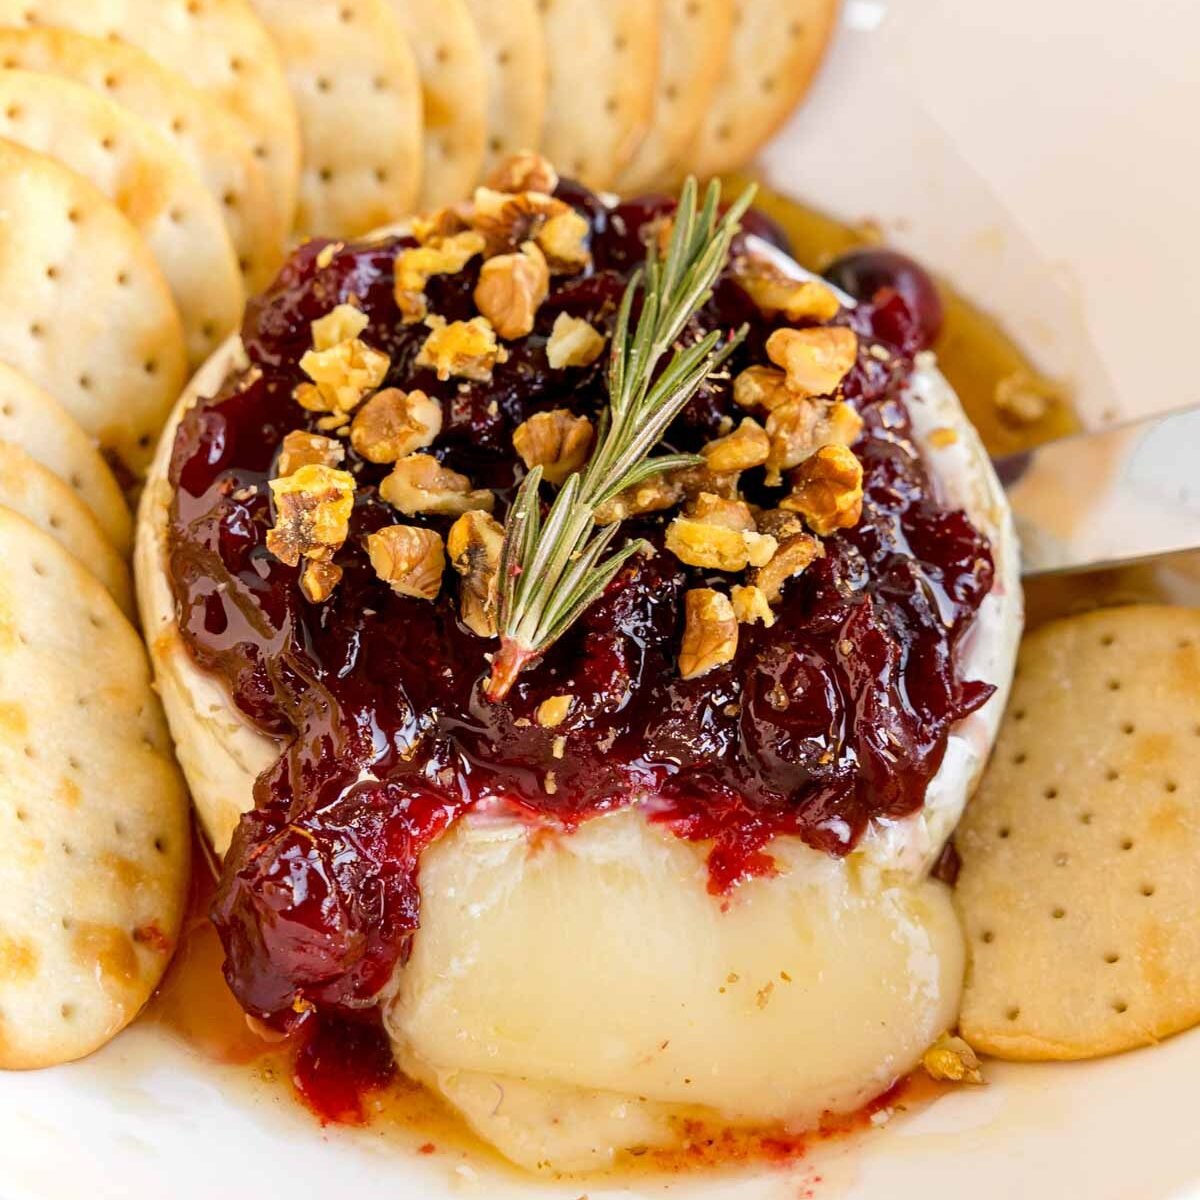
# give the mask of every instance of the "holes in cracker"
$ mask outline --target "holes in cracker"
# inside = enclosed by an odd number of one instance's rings
[[[381,185],[386,184],[389,178],[389,173],[386,167],[378,167],[374,169],[374,177],[377,183]]]
[[[354,19],[354,11],[350,6],[346,5],[339,10],[339,19],[344,23],[351,23]]]
[[[129,272],[123,270],[118,272],[115,278],[116,284],[121,287],[127,287],[130,282],[130,276]]]
[[[177,135],[182,135],[186,129],[186,122],[182,117],[176,116],[171,120],[170,127],[171,131]]]
[[[1120,961],[1120,957],[1119,953],[1110,951],[1103,956],[1103,961],[1109,965],[1115,965]]]
[[[318,76],[315,81],[316,89],[322,93],[327,93],[331,90],[332,84],[328,77],[322,76]]]
[[[154,839],[153,846],[156,852],[160,854],[167,854],[167,842],[165,838],[161,836],[159,836]]]
[[[1122,685],[1120,680],[1116,678],[1112,678],[1107,681],[1107,687],[1109,691],[1116,692],[1120,690]]]
[[[1135,731],[1135,724],[1131,721],[1124,721],[1121,725],[1121,732],[1126,735],[1132,735]]]
[[[1112,633],[1106,633],[1100,637],[1099,642],[1102,647],[1110,647],[1115,644],[1116,638]]]
[[[155,359],[148,359],[143,364],[143,371],[148,376],[154,376],[158,370],[158,361]]]
[[[62,523],[60,516],[54,513],[51,513],[48,518],[49,527],[53,530],[57,531],[61,529]]]
[[[1079,822],[1084,825],[1089,825],[1092,823],[1093,815],[1090,811],[1086,811],[1079,814]]]
[[[1021,1009],[1017,1006],[1010,1006],[1005,1013],[1005,1018],[1009,1021],[1015,1021],[1019,1018]]]
[[[997,832],[998,837],[1003,840],[1007,840],[1011,834],[1011,830],[1009,826],[1001,826]]]
[[[85,391],[89,391],[92,386],[92,379],[87,373],[83,373],[78,377],[77,384],[80,390]]]
[[[1164,790],[1169,794],[1174,794],[1178,789],[1178,783],[1173,780],[1167,780],[1164,784]]]
[[[1140,888],[1140,893],[1143,897],[1148,898],[1155,896],[1156,889],[1155,885],[1151,883],[1143,883]]]
[[[35,321],[30,324],[29,329],[29,336],[35,340],[41,339],[44,334],[44,328],[40,322]]]
[[[22,108],[18,104],[14,103],[8,106],[5,111],[5,117],[10,121],[16,121],[22,116]]]
[[[980,939],[984,944],[993,944],[995,936],[993,930],[985,930],[981,932]]]
[[[1043,790],[1043,797],[1047,800],[1051,801],[1057,799],[1059,794],[1058,786],[1050,785]]]
[[[1069,856],[1065,851],[1061,851],[1056,853],[1053,860],[1055,866],[1062,867],[1069,865]]]
[[[451,54],[450,47],[443,43],[435,47],[434,56],[438,64],[444,65],[450,60]]]
[[[790,22],[788,29],[789,36],[793,39],[797,40],[803,37],[805,32],[805,23],[797,19]]]
[[[626,35],[622,33],[617,33],[614,37],[613,44],[614,50],[618,53],[622,53],[628,48],[628,39]]]
[[[1110,767],[1105,770],[1105,779],[1109,782],[1115,782],[1119,777],[1120,773],[1114,768]]]
[[[236,75],[241,73],[245,65],[243,60],[238,55],[231,55],[229,61],[229,67],[231,72]]]
[[[15,811],[15,817],[18,823],[25,823],[28,821],[29,817],[27,810],[18,807]]]
[[[39,577],[45,577],[48,573],[45,565],[35,560],[32,564],[32,569],[34,574]]]
[[[1127,1012],[1128,1008],[1128,1004],[1124,1000],[1119,999],[1112,1001],[1111,1006],[1114,1012],[1121,1015]]]
[[[1135,843],[1133,839],[1127,836],[1121,839],[1120,846],[1120,850],[1127,852],[1133,849]]]
[[[1051,911],[1051,917],[1055,920],[1060,920],[1066,917],[1066,910],[1060,906],[1055,906]]]
[[[509,63],[511,58],[510,50],[506,47],[500,47],[496,52],[495,57],[497,64],[502,67],[506,67]]]
[[[5,402],[0,408],[0,414],[6,417],[10,418],[14,416],[14,406],[9,402]]]
[[[372,86],[376,92],[381,93],[388,90],[388,81],[383,75],[375,75],[372,81]]]
[[[65,1002],[60,1005],[60,1015],[62,1019],[68,1021],[72,1019],[75,1013],[75,1006],[69,1002]]]

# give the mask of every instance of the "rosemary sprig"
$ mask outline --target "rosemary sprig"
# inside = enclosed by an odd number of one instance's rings
[[[504,699],[521,671],[545,652],[601,593],[631,555],[648,548],[644,540],[633,541],[608,554],[620,523],[596,528],[596,512],[619,493],[664,471],[692,465],[700,460],[695,455],[651,455],[665,431],[708,376],[721,365],[746,334],[744,328],[723,341],[719,329],[685,348],[677,348],[660,374],[656,371],[665,354],[674,347],[691,315],[707,301],[755,189],[747,189],[718,222],[719,184],[711,183],[697,212],[697,182],[689,178],[682,191],[667,252],[660,258],[655,238],[650,240],[645,267],[634,274],[625,291],[613,332],[608,371],[609,404],[599,419],[595,449],[585,468],[567,478],[542,522],[539,499],[542,470],[536,466],[523,481],[508,515],[500,564],[500,645],[493,660],[485,694],[493,701]],[[631,329],[632,310],[640,292],[641,312]]]

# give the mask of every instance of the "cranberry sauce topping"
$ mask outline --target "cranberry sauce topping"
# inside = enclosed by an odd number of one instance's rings
[[[627,277],[643,257],[643,228],[668,202],[643,200],[608,211],[591,194],[564,182],[558,193],[591,221],[592,270],[555,279],[531,336],[511,344],[489,383],[439,379],[413,364],[428,328],[402,324],[393,297],[393,259],[405,240],[298,249],[270,291],[250,306],[243,335],[252,366],[185,415],[174,448],[170,574],[182,633],[199,666],[220,676],[250,721],[281,739],[281,757],[260,779],[230,850],[213,912],[224,942],[230,985],[249,1012],[284,1025],[313,1007],[346,1015],[371,1009],[419,923],[419,868],[422,851],[470,807],[485,805],[564,827],[635,802],[682,838],[711,840],[711,888],[720,893],[748,874],[770,872],[769,840],[790,833],[833,855],[850,851],[873,818],[913,814],[941,761],[951,724],[979,706],[993,689],[959,678],[955,649],[993,579],[989,545],[963,514],[940,506],[913,443],[902,392],[924,334],[897,287],[837,319],[857,332],[861,351],[843,389],[866,423],[854,448],[865,469],[865,508],[859,525],[826,539],[826,556],[787,584],[775,626],[743,625],[736,658],[698,678],[683,681],[676,667],[687,586],[713,582],[664,551],[632,559],[605,594],[499,704],[481,696],[493,642],[476,637],[459,621],[452,583],[433,602],[396,595],[375,576],[361,544],[368,533],[399,519],[377,495],[387,470],[346,452],[357,486],[350,537],[336,558],[345,575],[326,604],[303,600],[296,574],[265,549],[272,516],[267,483],[283,435],[316,423],[291,397],[313,320],[351,297],[371,318],[363,339],[391,356],[388,385],[422,389],[443,403],[444,427],[431,452],[478,485],[498,490],[500,516],[523,470],[512,449],[512,430],[534,411],[558,407],[595,417],[605,401],[603,366],[551,370],[544,349],[554,317],[565,311],[609,330]],[[708,382],[670,432],[673,448],[697,449],[735,415],[729,378],[764,357],[768,323],[728,274],[688,335],[750,323],[750,335],[721,377]],[[478,261],[459,274],[431,278],[428,308],[450,320],[471,317]],[[563,724],[544,729],[532,718],[541,702],[566,692],[576,698]],[[627,530],[660,545],[667,514],[630,522]],[[759,470],[742,477],[748,500],[775,504]],[[412,519],[446,533],[449,518]]]

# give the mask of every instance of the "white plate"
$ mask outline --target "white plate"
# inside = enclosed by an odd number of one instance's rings
[[[841,36],[813,97],[763,156],[770,181],[845,218],[876,217],[893,240],[931,263],[1006,322],[1049,373],[1071,379],[1089,420],[1200,401],[1194,373],[1178,371],[1179,353],[1190,353],[1200,324],[1200,120],[1200,7],[1191,0],[1004,0],[847,0]],[[204,1063],[157,1028],[142,1025],[84,1063],[36,1074],[0,1074],[0,1200],[213,1200],[280,1200],[333,1195],[363,1200],[434,1200],[450,1196],[602,1198],[661,1195],[662,1185],[581,1186],[465,1172],[453,1155],[416,1157],[374,1131],[321,1131],[294,1105],[252,1091],[241,1072]],[[675,1180],[667,1193],[679,1197],[927,1200],[936,1197],[1120,1200],[1182,1200],[1200,1197],[1200,1144],[1195,1131],[1195,1081],[1200,1075],[1200,1029],[1150,1049],[1090,1064],[1022,1067],[990,1064],[988,1088],[951,1094],[848,1145],[821,1149],[792,1169],[762,1168],[748,1176]]]

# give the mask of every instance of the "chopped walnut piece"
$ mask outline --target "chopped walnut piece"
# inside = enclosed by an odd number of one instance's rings
[[[553,370],[589,366],[599,358],[605,347],[606,337],[587,321],[562,312],[557,316],[545,348],[548,362]]]
[[[465,476],[442,466],[435,457],[423,454],[414,454],[400,460],[379,486],[379,493],[385,502],[406,515],[433,514],[458,516],[473,510],[493,511],[495,495],[488,489],[472,489],[470,480]]]
[[[343,575],[342,568],[331,562],[319,560],[309,560],[303,567],[300,578],[300,588],[306,599],[313,603],[322,603],[329,599]]]
[[[838,313],[842,305],[835,292],[825,283],[816,279],[797,279],[786,274],[772,263],[758,259],[741,259],[734,265],[733,280],[745,291],[765,315],[781,315],[790,322],[806,320],[828,321]]]
[[[277,477],[287,477],[305,465],[339,466],[344,458],[345,448],[338,440],[301,430],[295,430],[284,436],[277,459],[276,472]]]
[[[863,470],[860,462],[848,447],[833,444],[822,447],[797,468],[791,479],[792,491],[780,503],[780,507],[800,513],[814,533],[825,536],[839,529],[853,527],[861,518],[863,498]]]
[[[1034,424],[1044,419],[1059,398],[1059,389],[1045,380],[1039,380],[1027,371],[1019,370],[1006,376],[997,382],[994,391],[994,403],[1001,417],[1011,424],[1018,425]]]
[[[483,265],[474,293],[475,303],[479,311],[491,324],[502,339],[512,339],[526,336],[532,331],[537,312],[547,295],[549,287],[549,272],[544,255],[534,242],[525,242],[518,253],[498,255],[487,260]]]
[[[276,513],[275,525],[267,532],[266,544],[269,551],[287,565],[296,566],[302,557],[315,560],[329,560],[346,540],[354,501],[355,479],[347,472],[318,464],[310,464],[301,467],[289,476],[269,480]]]
[[[562,723],[568,715],[574,701],[574,694],[561,694],[552,697],[541,703],[538,707],[535,714],[538,725],[547,728],[553,728]]]
[[[541,228],[536,239],[544,253],[554,273],[572,274],[584,269],[591,263],[591,254],[589,246],[590,225],[584,217],[573,209],[566,207],[564,211],[550,217]]]
[[[439,380],[444,381],[454,376],[485,382],[490,380],[494,366],[506,360],[507,354],[497,343],[493,328],[483,316],[466,321],[457,321],[447,324],[443,318],[431,316],[426,320],[431,330],[415,360],[415,366],[434,369]]]
[[[739,623],[750,624],[760,622],[769,629],[775,622],[776,618],[762,589],[755,585],[735,585],[731,590],[731,598],[733,609]]]
[[[369,319],[366,313],[352,305],[343,303],[338,305],[323,317],[313,320],[310,324],[312,347],[317,351],[328,350],[341,343],[355,339],[368,327]]]
[[[726,499],[709,493],[701,493],[689,506],[686,513],[673,519],[666,531],[666,547],[687,565],[726,571],[738,571],[748,566],[763,566],[771,557],[778,545],[773,537],[759,533],[748,505],[742,501]]]
[[[684,494],[682,487],[667,474],[660,474],[624,490],[598,508],[595,517],[597,524],[606,526],[633,516],[668,510],[680,502]]]
[[[378,392],[365,403],[355,416],[350,428],[350,440],[353,447],[362,457],[373,463],[387,463],[395,461],[432,444],[440,432],[442,424],[442,409],[440,403],[419,390],[406,393],[396,388],[387,388]]]
[[[828,402],[806,398],[795,398],[770,412],[765,425],[770,447],[766,462],[767,470],[766,482],[773,487],[781,483],[781,471],[797,466],[823,446],[833,444],[849,446],[856,440],[862,430],[862,419],[852,406],[843,401]]]
[[[464,624],[480,637],[495,637],[498,632],[498,572],[504,536],[503,527],[486,512],[474,510],[461,515],[451,528],[447,538],[447,550],[453,567],[462,578],[460,589],[460,614]]]
[[[435,275],[455,274],[464,269],[471,258],[482,253],[485,247],[484,238],[475,230],[465,230],[448,236],[430,238],[421,245],[404,249],[397,256],[395,263],[394,291],[405,324],[411,324],[422,319],[427,309],[423,293],[430,278]]]
[[[551,195],[558,186],[559,178],[554,166],[543,156],[532,150],[521,150],[509,156],[496,167],[486,181],[488,187],[500,192],[515,193],[531,191]]]
[[[443,207],[423,215],[416,215],[411,218],[410,225],[413,237],[422,244],[438,239],[448,238],[467,229],[467,224],[461,212],[455,207]]]
[[[547,222],[559,216],[573,212],[564,202],[537,191],[526,191],[516,194],[481,187],[476,189],[468,220],[473,229],[483,236],[486,244],[485,253],[487,257],[510,252],[532,239],[540,240],[539,235]]]
[[[858,339],[852,329],[835,326],[822,326],[805,329],[778,328],[768,338],[766,346],[768,357],[786,372],[788,388],[799,397],[831,395],[856,363]]]
[[[686,679],[695,678],[731,660],[736,653],[738,641],[738,624],[730,599],[721,592],[706,588],[689,589],[685,594],[685,625],[678,663],[681,676]]]
[[[378,577],[399,594],[429,600],[436,598],[440,590],[445,567],[445,554],[441,537],[434,531],[414,526],[393,525],[384,527],[367,537],[367,546],[371,563]]]
[[[922,1065],[931,1078],[958,1083],[983,1084],[984,1080],[978,1057],[972,1047],[963,1039],[947,1032],[942,1034],[922,1057]]]
[[[789,514],[779,514],[785,518],[790,518],[796,525],[780,520],[768,519],[772,514],[762,514],[759,519],[760,530],[771,530],[770,536],[777,538],[778,547],[767,563],[751,572],[748,577],[748,583],[759,588],[772,606],[781,600],[783,584],[789,579],[801,573],[816,559],[824,556],[824,548],[820,542],[802,529],[798,520]]]
[[[367,316],[351,306],[343,304],[338,306],[324,317],[312,322],[313,348],[301,357],[300,366],[313,382],[298,385],[293,396],[306,410],[333,414],[329,427],[337,427],[357,406],[366,394],[381,385],[390,364],[389,356],[365,344],[358,336],[366,327]]]
[[[764,365],[753,365],[738,374],[734,380],[733,399],[741,408],[773,410],[794,399],[794,394],[788,390],[786,375],[782,370]]]
[[[770,448],[770,441],[766,432],[753,418],[745,418],[734,431],[703,446],[701,452],[710,470],[719,474],[738,472],[760,466],[766,462]]]
[[[568,410],[556,409],[536,413],[518,426],[513,434],[513,444],[528,469],[542,466],[544,479],[553,484],[560,484],[572,473],[578,470],[586,459],[593,433],[592,423],[585,417],[572,415]]]

